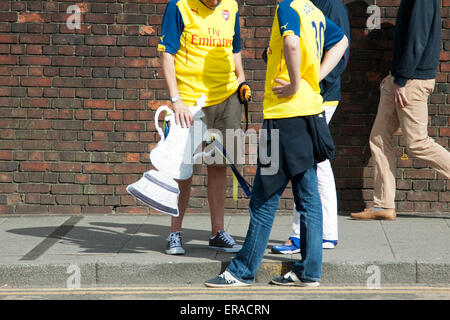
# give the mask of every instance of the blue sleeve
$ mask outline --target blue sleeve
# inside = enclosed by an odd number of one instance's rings
[[[184,28],[184,23],[181,14],[177,5],[176,4],[178,0],[170,0],[165,10],[162,23],[160,40],[158,46],[158,50],[161,51],[167,52],[172,54],[176,54],[179,49],[180,45],[180,40],[181,34]]]
[[[233,53],[237,53],[241,51],[241,47],[240,30],[239,14],[240,13],[236,12],[235,24],[233,41],[232,46],[233,44]]]
[[[323,45],[324,50],[328,50],[330,49],[338,42],[344,37],[344,32],[334,23],[325,16],[326,25],[325,32],[325,36],[324,47]]]
[[[280,3],[277,10],[277,15],[279,24],[280,34],[282,36],[292,35],[296,35],[300,37],[300,18],[297,12],[289,6],[292,1],[287,1],[285,0]]]

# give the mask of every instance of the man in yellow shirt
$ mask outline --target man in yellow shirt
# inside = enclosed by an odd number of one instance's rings
[[[241,52],[238,6],[236,0],[170,0],[165,11],[158,49],[161,53],[162,67],[177,123],[188,128],[193,120],[189,107],[194,106],[202,94],[206,96],[203,120],[209,129],[219,129],[225,139],[225,129],[240,129],[241,117],[241,105],[235,93],[240,83],[245,81],[241,58]],[[207,166],[208,178],[208,198],[211,214],[211,236],[209,243],[211,248],[228,252],[237,252],[241,248],[230,235],[224,231],[224,208],[226,189],[226,165],[213,165]],[[180,190],[179,203],[179,216],[172,219],[166,254],[185,254],[182,244],[181,229],[184,214],[189,201],[192,179],[178,181]]]
[[[279,144],[278,171],[274,174],[267,174],[264,161],[260,154],[249,207],[251,219],[244,245],[221,275],[206,281],[205,285],[209,287],[247,286],[252,283],[266,249],[274,219],[281,196],[287,184],[291,181],[296,208],[300,213],[300,227],[302,236],[301,249],[302,259],[296,262],[293,269],[285,275],[272,280],[273,284],[282,285],[317,286],[320,284],[322,261],[322,213],[320,197],[318,191],[315,154],[312,135],[308,128],[308,121],[315,117],[324,117],[319,83],[339,62],[348,45],[348,41],[341,29],[328,19],[309,0],[283,0],[278,5],[274,20],[268,52],[265,92],[263,107],[264,119],[263,128],[268,130],[268,143]],[[278,134],[279,140],[275,138]]]

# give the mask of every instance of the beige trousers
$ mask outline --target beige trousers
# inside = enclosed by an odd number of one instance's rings
[[[395,198],[396,188],[395,181],[396,161],[393,146],[393,135],[400,126],[405,139],[408,155],[420,159],[450,180],[450,153],[428,136],[428,108],[427,104],[428,98],[434,88],[435,80],[422,80],[414,79],[408,81],[405,87],[407,97],[409,104],[404,108],[397,108],[394,103],[392,88],[394,78],[389,74],[382,82],[380,98],[377,115],[370,136],[370,146],[375,166],[374,191],[374,206],[388,208],[395,208]]]

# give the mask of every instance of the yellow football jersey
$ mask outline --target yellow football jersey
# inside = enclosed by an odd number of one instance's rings
[[[321,113],[324,109],[319,83],[321,61],[324,49],[328,49],[341,40],[344,34],[336,25],[329,20],[308,0],[283,0],[278,5],[273,23],[267,58],[267,65],[263,111],[265,119],[287,118],[310,115]],[[297,35],[300,39],[299,43],[301,55],[300,74],[300,86],[296,94],[290,97],[280,98],[272,92],[272,88],[279,85],[274,79],[280,79],[290,82],[283,51],[283,38],[290,35]]]
[[[175,55],[175,68],[179,92],[184,103],[189,106],[195,105],[198,98],[203,94],[207,97],[206,106],[214,105],[222,102],[237,90],[238,84],[236,76],[233,55],[241,50],[240,44],[238,6],[236,0],[224,0],[214,9],[210,9],[199,0],[171,0],[167,5],[163,20],[162,28],[158,50],[168,52]]]

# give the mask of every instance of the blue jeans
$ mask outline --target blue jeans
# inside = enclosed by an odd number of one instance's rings
[[[316,168],[311,168],[291,180],[296,209],[300,212],[300,228],[302,236],[301,247],[301,255],[302,259],[296,262],[292,270],[301,280],[312,281],[320,281],[322,265],[322,212],[317,179]],[[258,169],[255,177],[249,209],[251,218],[249,228],[242,248],[233,259],[227,269],[231,274],[241,281],[247,283],[252,283],[259,267],[267,246],[275,215],[279,205],[279,201],[286,185],[268,199],[263,192]]]

